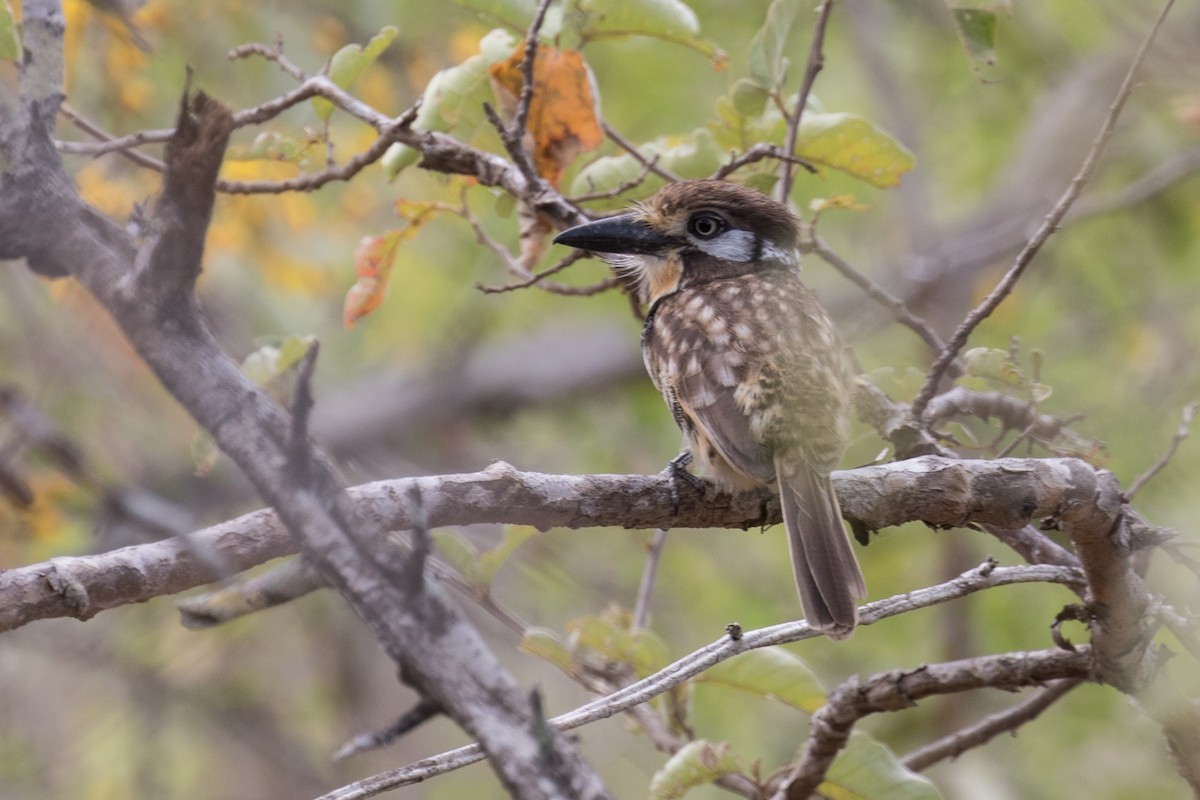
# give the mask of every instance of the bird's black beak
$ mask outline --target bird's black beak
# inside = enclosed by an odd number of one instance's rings
[[[673,240],[653,230],[637,214],[624,214],[579,225],[562,232],[554,239],[555,243],[600,253],[631,254],[657,254],[673,244]]]

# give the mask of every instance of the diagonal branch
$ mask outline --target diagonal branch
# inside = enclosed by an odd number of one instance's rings
[[[447,601],[439,587],[424,578],[423,561],[388,543],[383,530],[364,517],[346,494],[328,457],[306,442],[295,442],[289,415],[247,379],[215,340],[193,292],[214,197],[216,174],[235,115],[202,94],[192,98],[185,92],[179,123],[167,147],[168,172],[151,235],[138,252],[129,234],[84,204],[63,171],[46,126],[27,123],[23,132],[31,144],[11,153],[0,178],[0,233],[16,232],[3,246],[52,272],[72,274],[99,300],[167,390],[209,433],[279,515],[305,556],[361,615],[399,667],[402,678],[480,741],[504,790],[513,797],[537,800],[566,796],[597,799],[608,797],[603,785],[567,740],[547,733],[537,707],[485,646],[479,634]],[[39,111],[53,121],[62,90],[46,93],[56,107]],[[77,585],[66,588],[77,608],[88,606]],[[287,464],[304,464],[304,469],[280,469]]]
[[[794,155],[798,134],[803,113],[817,76],[824,65],[823,45],[829,18],[832,10],[833,0],[822,0],[815,25],[802,85],[794,108],[791,113],[788,123],[784,153],[788,156]],[[786,203],[791,190],[794,173],[792,159],[782,159],[779,195],[780,201]]]
[[[810,734],[800,761],[773,800],[804,800],[812,795],[823,780],[828,768],[847,742],[855,724],[868,715],[911,708],[919,700],[930,696],[958,693],[986,687],[1012,689],[1059,680],[1081,680],[1089,677],[1091,662],[1086,651],[1044,650],[1029,652],[984,656],[945,663],[925,665],[911,670],[893,670],[877,674],[861,682],[856,676],[829,693],[828,703],[812,715]]]
[[[1070,678],[1057,681],[1022,702],[1000,712],[991,715],[975,724],[922,747],[903,758],[904,766],[911,770],[921,771],[943,760],[956,758],[970,749],[981,746],[1002,733],[1013,733],[1022,725],[1033,720],[1054,703],[1081,683],[1082,678]]]
[[[921,420],[927,405],[935,394],[945,372],[977,326],[990,315],[1011,292],[1016,283],[1050,236],[1056,231],[1089,180],[1115,128],[1115,124],[1135,85],[1134,78],[1175,0],[1167,0],[1160,14],[1139,48],[1111,105],[1107,116],[1074,178],[1040,226],[1017,256],[1012,266],[989,295],[964,318],[930,369],[925,383],[911,406],[914,420]]]

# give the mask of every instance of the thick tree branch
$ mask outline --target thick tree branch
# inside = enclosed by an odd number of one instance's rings
[[[540,529],[621,526],[637,529],[672,528],[754,528],[779,522],[779,511],[769,493],[744,492],[732,494],[710,487],[703,497],[683,491],[674,515],[669,483],[657,475],[553,475],[521,471],[499,462],[483,472],[382,481],[353,488],[349,493],[357,517],[374,530],[403,530],[413,527],[406,499],[410,487],[419,483],[431,526],[501,523],[530,525]],[[984,461],[929,457],[833,473],[845,515],[871,530],[918,520],[940,528],[982,523],[1018,528],[1030,519],[1078,515],[1098,501],[1097,486],[1103,473],[1072,459],[1011,459]],[[65,616],[87,619],[103,610],[187,590],[218,578],[185,545],[176,541],[161,541],[91,556],[65,557],[0,573],[0,632],[38,619]],[[190,538],[200,549],[217,554],[236,572],[297,550],[275,513],[263,510],[194,533]],[[1103,489],[1120,497],[1114,482]]]

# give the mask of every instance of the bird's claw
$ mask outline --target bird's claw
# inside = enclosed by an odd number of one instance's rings
[[[680,502],[679,484],[681,480],[689,484],[698,495],[703,496],[706,491],[706,486],[703,480],[686,469],[692,463],[692,454],[685,450],[669,462],[664,472],[669,482],[669,490],[672,503],[672,515],[677,516],[679,512]]]

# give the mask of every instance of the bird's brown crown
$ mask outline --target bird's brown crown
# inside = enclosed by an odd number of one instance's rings
[[[790,251],[796,247],[799,234],[799,220],[787,207],[750,188],[718,180],[691,180],[669,184],[638,206],[647,224],[658,231],[678,235],[685,232],[688,220],[694,213],[707,209],[715,210],[727,218],[732,227],[755,232],[783,250]]]

